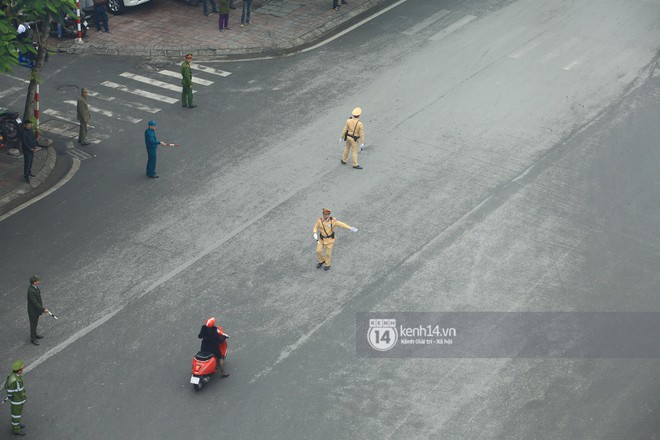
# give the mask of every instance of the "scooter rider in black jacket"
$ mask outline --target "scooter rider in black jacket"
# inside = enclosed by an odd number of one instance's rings
[[[230,374],[225,372],[224,363],[224,359],[225,357],[220,350],[220,346],[229,336],[223,333],[222,329],[216,326],[215,325],[215,318],[211,316],[201,328],[198,338],[202,339],[200,350],[215,355],[218,361],[220,368],[222,377],[226,377]]]

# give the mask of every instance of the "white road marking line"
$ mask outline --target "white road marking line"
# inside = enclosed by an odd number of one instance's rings
[[[576,66],[581,63],[582,60],[581,59],[577,59],[575,60],[563,67],[563,71],[564,70],[568,71],[573,69]]]
[[[181,74],[173,71],[166,70],[162,70],[157,72],[158,73],[165,76],[181,79]],[[211,85],[215,82],[211,81],[202,79],[195,77],[193,77],[193,83],[202,85],[207,86]]]
[[[66,116],[65,114],[59,111],[52,109],[48,108],[43,110],[40,112],[57,118],[70,123],[74,125],[78,125],[78,121],[75,121]]]
[[[297,53],[301,53],[313,50],[317,48],[327,44],[359,27],[368,22],[387,12],[392,9],[406,2],[408,0],[400,0],[395,3],[383,9],[377,13],[372,15],[342,31],[323,41],[317,44],[301,50],[296,52],[293,52],[286,55],[291,56]],[[275,58],[273,57],[269,57],[266,59]]]
[[[123,85],[119,84],[109,81],[104,81],[101,85],[128,93],[134,94],[140,96],[151,99],[171,104],[175,103],[179,101],[179,99],[172,98],[162,95],[154,93],[139,89],[131,89]]]
[[[78,134],[77,130],[73,128],[65,129],[60,127],[52,126],[44,124],[40,124],[39,129],[42,132],[46,132],[70,138],[76,137]]]
[[[11,75],[1,75],[7,78],[10,78],[23,83],[28,84],[30,83],[30,81],[20,78],[15,77]]]
[[[545,38],[540,38],[537,36],[531,41],[527,43],[520,48],[516,51],[508,55],[509,58],[515,59],[519,59],[526,55],[526,54],[540,45],[545,41]]]
[[[429,39],[433,41],[438,41],[453,32],[464,26],[478,17],[471,15],[466,15],[465,17],[443,29],[443,30],[432,36]]]
[[[191,64],[191,68],[195,70],[198,70],[205,73],[217,75],[222,77],[226,77],[232,74],[229,72],[201,65],[195,64]]]
[[[88,109],[92,112],[101,114],[108,117],[127,122],[137,123],[143,120],[124,115],[118,115],[111,111],[98,108],[90,105]],[[64,103],[70,104],[76,106],[77,106],[77,101],[69,100],[65,100]]]
[[[522,27],[515,28],[504,34],[499,38],[492,43],[487,46],[491,47],[498,47],[510,40],[518,36],[522,33],[527,30],[527,26],[520,26]]]
[[[52,109],[48,108],[41,111],[41,113],[49,115],[78,127],[79,125],[79,121],[73,119],[69,116],[63,113]],[[88,128],[95,128],[93,124],[88,124]],[[48,122],[44,123],[48,125]]]
[[[117,98],[113,96],[106,96],[94,91],[88,90],[88,94],[93,97],[99,99],[107,101],[115,102],[119,104],[139,110],[151,113],[156,113],[160,111],[160,108],[153,108],[140,103],[122,100]]]
[[[579,38],[573,37],[566,41],[561,44],[556,48],[547,53],[543,56],[537,60],[537,63],[542,64],[546,63],[551,60],[558,57],[562,54],[581,41]]]
[[[88,159],[92,157],[91,155],[81,150],[77,149],[71,149],[66,151],[69,155],[82,161],[83,160]]]
[[[345,35],[372,20],[398,6],[408,1],[409,0],[400,0],[395,3],[364,19],[357,23],[325,40],[322,41],[312,46],[299,50],[275,56],[266,56],[242,59],[205,60],[205,63],[231,63],[253,61],[260,61],[280,58],[283,56],[292,56],[319,48]]]
[[[403,34],[411,36],[431,25],[445,16],[451,12],[448,10],[441,10],[424,20],[420,22],[416,25],[403,32]]]
[[[32,199],[8,212],[0,217],[0,222],[4,220],[44,198],[56,191],[70,180],[80,167],[80,160],[73,158],[73,163],[72,167],[62,180],[49,189]],[[37,366],[34,363],[27,367],[26,371],[31,367]],[[46,355],[44,356],[36,360],[41,359]],[[46,359],[43,359],[40,363]]]
[[[171,84],[139,75],[128,72],[124,72],[119,75],[122,77],[131,79],[140,82],[153,86],[177,92],[181,92],[182,88],[181,86]]]
[[[12,87],[1,92],[0,93],[0,98],[4,97],[5,96],[18,91],[25,90],[25,88],[16,86],[17,87]]]

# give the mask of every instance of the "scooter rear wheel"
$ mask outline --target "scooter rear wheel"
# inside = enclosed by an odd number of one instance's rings
[[[15,120],[5,119],[0,122],[0,129],[6,138],[12,140],[18,138],[18,124]]]
[[[199,384],[193,384],[195,391],[200,391],[203,387],[205,382],[202,380],[201,379]]]

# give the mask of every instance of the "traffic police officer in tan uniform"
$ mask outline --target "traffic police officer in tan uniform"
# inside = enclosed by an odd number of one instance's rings
[[[335,240],[335,232],[334,228],[337,226],[357,233],[358,229],[337,220],[330,216],[331,212],[329,209],[325,208],[322,210],[323,216],[317,219],[313,229],[314,239],[317,240],[317,246],[316,251],[319,262],[316,267],[320,268],[325,264],[324,270],[329,270],[331,263],[331,256],[333,247]],[[322,254],[325,248],[325,256]]]
[[[339,141],[345,141],[345,149],[341,161],[342,165],[347,163],[349,153],[352,149],[352,163],[354,169],[363,169],[358,163],[358,140],[361,147],[364,145],[364,128],[362,123],[359,119],[362,111],[361,107],[355,107],[352,112],[352,117],[347,120]]]

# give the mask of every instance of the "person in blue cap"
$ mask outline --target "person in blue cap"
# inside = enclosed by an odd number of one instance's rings
[[[145,140],[148,158],[146,168],[146,175],[150,178],[158,178],[159,176],[155,171],[157,156],[157,147],[160,145],[165,145],[165,143],[158,141],[156,137],[155,128],[158,124],[153,120],[148,121],[148,127],[145,131]]]

